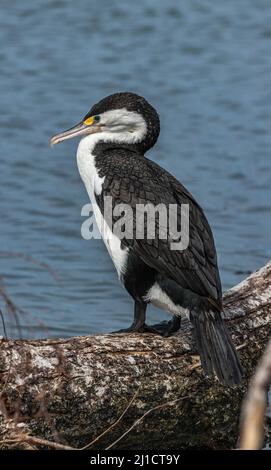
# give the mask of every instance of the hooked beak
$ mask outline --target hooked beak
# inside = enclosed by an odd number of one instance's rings
[[[71,128],[61,133],[55,135],[51,138],[50,142],[51,146],[55,145],[65,140],[73,138],[79,136],[91,134],[99,132],[102,130],[100,125],[93,123],[89,124],[85,124],[86,121],[83,121]]]

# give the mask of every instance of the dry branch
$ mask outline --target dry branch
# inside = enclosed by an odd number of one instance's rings
[[[242,409],[241,425],[240,448],[243,450],[258,450],[263,448],[265,433],[265,419],[267,414],[268,394],[271,384],[271,340],[270,340],[262,357],[250,384],[247,396]]]
[[[166,339],[152,335],[102,335],[64,339],[52,339],[31,341],[2,339],[0,345],[0,430],[1,446],[7,448],[55,448],[90,446],[92,448],[167,449],[188,447],[207,448],[223,448],[235,446],[238,434],[238,424],[241,401],[247,389],[247,380],[238,388],[228,389],[205,377],[198,362],[189,322],[184,322],[180,334]],[[271,333],[271,262],[224,295],[225,315],[235,343],[239,348],[243,364],[249,379]]]

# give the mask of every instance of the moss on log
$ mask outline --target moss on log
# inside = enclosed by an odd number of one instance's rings
[[[241,359],[246,371],[246,378],[242,385],[233,389],[225,388],[216,381],[206,378],[201,368],[188,321],[183,322],[181,331],[172,338],[163,338],[149,334],[111,334],[64,339],[30,340],[0,340],[0,436],[2,448],[42,448],[81,447],[90,443],[104,431],[109,430],[91,445],[92,449],[118,448],[135,450],[140,449],[222,448],[235,447],[238,435],[238,425],[241,401],[247,389],[247,383],[270,335],[271,329],[271,262],[224,295],[225,316],[235,344],[239,347]]]

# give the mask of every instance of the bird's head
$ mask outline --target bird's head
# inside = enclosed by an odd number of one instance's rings
[[[75,137],[85,138],[96,134],[95,138],[95,142],[107,142],[125,145],[132,145],[142,152],[145,152],[154,145],[159,135],[160,129],[159,117],[155,109],[142,97],[130,92],[124,92],[111,95],[103,99],[93,106],[89,112],[79,124],[64,132],[54,135],[51,140],[51,144],[54,145],[68,139]]]

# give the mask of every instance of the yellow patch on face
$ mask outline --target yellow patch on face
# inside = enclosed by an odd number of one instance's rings
[[[88,118],[84,121],[84,124],[88,126],[92,125],[94,120],[94,116],[92,116]]]

